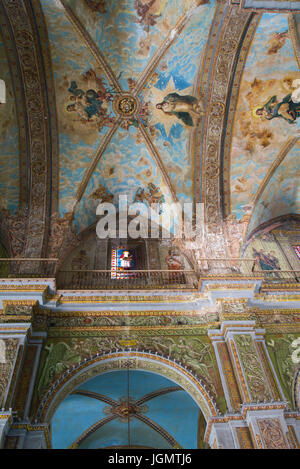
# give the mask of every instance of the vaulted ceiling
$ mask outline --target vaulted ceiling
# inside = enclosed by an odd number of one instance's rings
[[[74,447],[81,449],[118,448],[162,448],[166,449],[179,448],[199,448],[201,444],[205,427],[205,420],[199,408],[187,392],[168,379],[153,373],[133,370],[110,372],[91,379],[80,386],[62,402],[54,414],[51,425],[52,429],[53,447],[59,449]],[[191,430],[186,433],[186,427]]]
[[[96,221],[96,208],[100,200],[118,202],[118,195],[127,195],[129,201],[168,202],[205,202],[206,223],[217,223],[229,216],[248,225],[248,233],[276,217],[300,213],[299,194],[299,149],[298,144],[300,112],[297,107],[299,70],[299,14],[253,11],[224,1],[188,0],[44,0],[40,3],[23,1],[14,6],[4,0],[1,7],[0,52],[1,76],[7,84],[7,103],[0,106],[0,197],[1,207],[13,215],[18,208],[26,207],[30,219],[46,224],[51,214],[73,217],[77,233],[82,232]],[[36,60],[36,77],[33,63],[26,59],[26,48]],[[260,115],[255,111],[264,106],[270,114]],[[37,104],[40,97],[43,108],[38,119]],[[45,235],[33,245],[45,246]],[[43,135],[38,143],[33,141],[38,131]]]

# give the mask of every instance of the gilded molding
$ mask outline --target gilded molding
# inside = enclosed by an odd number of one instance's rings
[[[213,69],[206,107],[207,111],[204,126],[202,174],[202,199],[205,203],[206,209],[205,217],[208,224],[219,223],[222,219],[222,208],[220,198],[221,189],[220,178],[210,177],[215,172],[212,168],[220,168],[221,162],[221,150],[224,144],[223,140],[227,123],[235,109],[233,102],[238,94],[238,86],[233,87],[233,75],[238,83],[252,35],[259,16],[240,9],[238,5],[229,5],[223,23],[215,56],[210,58],[213,63]],[[226,139],[225,144],[227,149],[228,143]],[[225,10],[226,6],[220,6]],[[226,76],[227,81],[223,82]],[[238,43],[242,46],[237,47]]]
[[[45,78],[43,61],[39,50],[37,32],[32,28],[35,20],[28,0],[21,0],[15,1],[3,0],[2,5],[9,22],[22,76],[25,103],[28,123],[27,127],[30,163],[30,199],[28,220],[24,240],[24,256],[28,258],[37,257],[42,257],[46,247],[49,216],[49,182],[50,174],[49,170],[50,152],[48,121],[49,111],[47,107],[47,89],[42,86]]]
[[[239,391],[234,374],[232,366],[226,343],[222,342],[216,344],[224,372],[223,375],[226,381],[228,393],[232,408],[236,411],[240,410],[241,399]]]
[[[19,370],[22,357],[23,353],[23,345],[20,345],[18,349],[17,356],[10,385],[6,400],[5,407],[8,408],[11,406],[11,401],[13,392],[15,388],[17,377]]]
[[[248,404],[242,404],[242,412],[239,414],[220,416],[210,418],[205,436],[205,441],[208,442],[212,427],[214,423],[227,423],[233,421],[238,421],[245,422],[247,418],[248,411],[255,411],[278,410],[283,410],[286,408],[286,404],[282,403],[274,404],[262,404],[258,405]],[[250,422],[249,425],[249,429],[252,436],[253,441],[255,442],[254,434]]]
[[[235,344],[233,340],[229,340],[230,346],[230,351],[232,351],[233,356],[236,367],[237,373],[239,378],[238,382],[240,383],[241,389],[246,402],[250,402],[250,398],[242,370],[237,352]]]
[[[253,445],[249,428],[245,427],[238,427],[235,429],[238,438],[240,449],[253,449]]]
[[[256,344],[260,359],[262,365],[267,379],[268,381],[269,387],[272,392],[273,396],[274,399],[279,400],[281,399],[281,395],[279,391],[278,386],[274,377],[265,353],[264,347],[262,342],[257,341]]]

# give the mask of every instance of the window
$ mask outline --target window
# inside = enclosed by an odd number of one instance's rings
[[[136,270],[136,258],[134,249],[130,249],[118,247],[112,249],[111,265],[111,278],[121,279],[130,277],[134,276],[134,272],[131,273],[130,271]]]
[[[293,246],[294,249],[296,254],[300,260],[300,246]]]

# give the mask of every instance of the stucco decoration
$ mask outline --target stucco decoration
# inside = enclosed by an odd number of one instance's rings
[[[295,408],[295,402],[293,396],[293,386],[295,374],[299,366],[298,360],[297,359],[299,355],[299,347],[298,343],[300,335],[298,334],[266,334],[266,344],[281,385],[284,394],[289,403],[290,407]]]
[[[191,395],[198,404],[207,421],[211,415],[216,415],[217,411],[216,405],[211,397],[204,384],[192,375],[190,371],[184,369],[180,364],[176,364],[172,360],[148,353],[129,351],[127,352],[118,352],[97,357],[89,361],[80,363],[78,367],[73,367],[71,374],[65,373],[60,381],[56,381],[52,389],[42,401],[37,414],[38,418],[49,420],[62,400],[77,386],[83,383],[87,380],[102,373],[118,369],[127,369],[129,367],[133,369],[139,369],[156,373],[166,377],[179,385]]]
[[[1,354],[0,361],[0,407],[3,407],[5,394],[8,390],[7,387],[9,383],[13,369],[15,359],[18,347],[18,343],[19,343],[18,339],[4,339],[0,341]]]
[[[259,356],[252,338],[250,335],[243,334],[235,336],[235,341],[237,345],[238,352],[241,359],[242,365],[245,373],[246,381],[250,391],[251,397],[254,402],[262,401],[264,400],[269,401],[271,398],[271,394],[267,384],[266,376],[264,374],[260,361]]]
[[[216,366],[216,360],[211,343],[207,337],[188,337],[182,338],[174,336],[172,337],[147,337],[144,333],[142,338],[135,334],[131,337],[134,344],[142,348],[170,357],[170,359],[180,361],[184,366],[188,366],[203,382],[211,394],[217,401],[219,406],[223,409],[225,404],[220,378]],[[79,338],[67,339],[53,339],[48,341],[46,347],[42,353],[42,359],[38,374],[36,391],[34,399],[36,403],[46,394],[56,380],[61,376],[86,358],[87,360],[97,353],[105,353],[114,348],[122,348],[122,340],[127,337],[123,337],[105,336],[101,338],[91,337],[83,340]]]
[[[261,433],[265,449],[288,449],[288,446],[284,436],[281,423],[279,419],[258,419],[257,423]]]

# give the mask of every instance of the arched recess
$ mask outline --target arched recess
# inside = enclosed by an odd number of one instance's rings
[[[124,351],[113,352],[93,357],[89,360],[80,363],[69,370],[56,382],[44,397],[39,407],[36,418],[41,423],[50,423],[55,411],[63,400],[79,386],[93,377],[105,373],[126,368],[128,365],[130,369],[149,371],[165,377],[176,383],[188,393],[198,405],[202,412],[207,423],[211,417],[217,416],[219,412],[216,404],[206,388],[198,378],[190,371],[177,362],[172,361],[168,358],[147,352],[133,351],[134,350]]]
[[[52,449],[104,449],[115,446],[122,448],[130,448],[145,447],[165,449],[182,448],[197,449],[200,445],[204,449],[206,445],[203,440],[206,423],[201,411],[196,403],[187,392],[163,376],[148,371],[125,368],[98,375],[79,386],[60,404],[51,421]]]
[[[127,235],[122,233],[118,212],[115,223],[115,234],[106,238],[99,235],[98,227],[95,223],[81,233],[76,239],[74,243],[70,242],[64,245],[65,249],[60,251],[59,262],[56,267],[58,275],[57,279],[58,289],[74,289],[76,284],[80,290],[88,285],[88,289],[98,288],[99,283],[110,280],[110,271],[113,270],[112,255],[113,249],[131,250],[134,260],[132,270],[143,271],[143,275],[138,278],[147,279],[147,271],[153,271],[152,279],[160,281],[164,278],[159,276],[159,271],[165,272],[168,278],[168,271],[178,271],[178,275],[174,274],[171,283],[188,284],[196,279],[196,266],[191,252],[185,249],[171,233],[164,230],[161,226],[151,219],[142,218],[146,228],[139,237],[131,237],[130,223],[136,220],[128,215],[127,224]],[[189,272],[185,278],[179,271]]]

